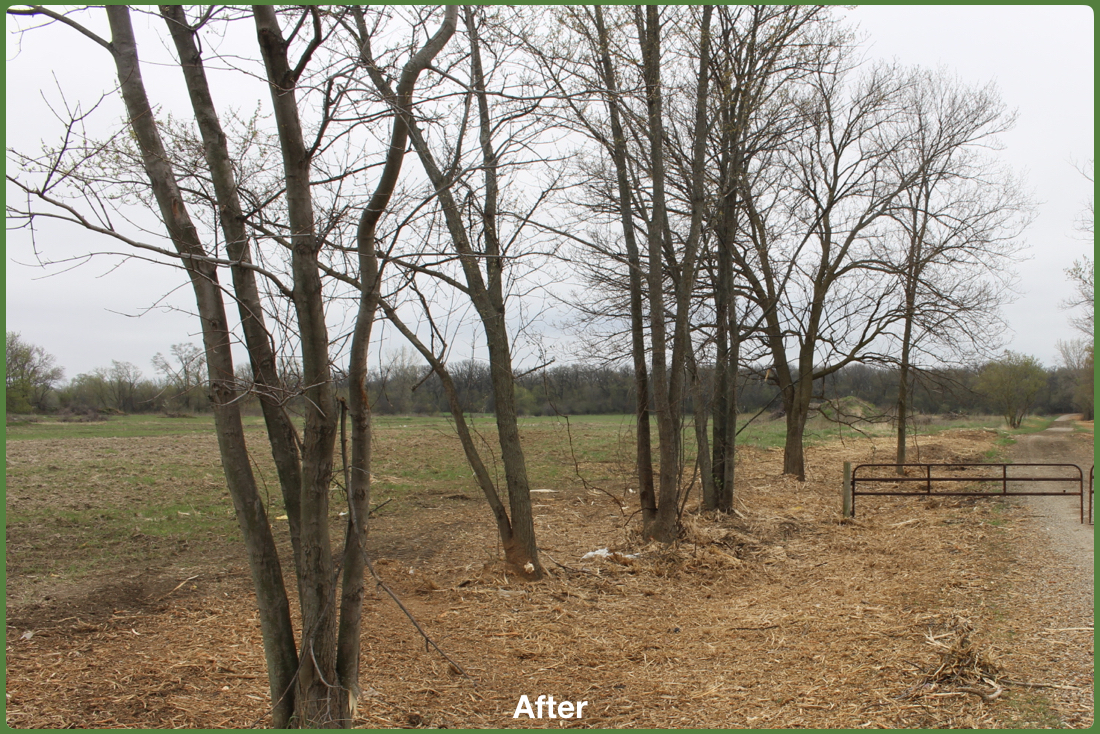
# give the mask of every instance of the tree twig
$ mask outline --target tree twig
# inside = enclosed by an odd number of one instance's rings
[[[420,625],[416,619],[391,589],[386,585],[377,572],[367,553],[363,551],[364,560],[370,572],[375,579],[379,587],[385,591],[407,617],[420,634],[424,638],[426,645],[430,645],[462,675],[470,681],[473,686],[477,688],[477,681],[471,676],[456,662],[436,644]]]

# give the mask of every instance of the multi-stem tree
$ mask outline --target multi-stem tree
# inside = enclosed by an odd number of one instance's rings
[[[657,501],[654,486],[651,426],[651,397],[646,332],[647,256],[638,245],[645,228],[635,220],[645,206],[636,164],[640,99],[636,92],[636,70],[631,62],[620,63],[637,56],[637,48],[631,49],[633,20],[627,12],[596,6],[575,6],[553,10],[555,22],[524,39],[544,81],[560,98],[558,126],[576,131],[597,148],[594,156],[582,148],[575,160],[579,195],[568,195],[566,206],[588,212],[576,222],[541,223],[545,228],[577,244],[572,261],[580,264],[587,288],[574,299],[578,333],[586,353],[617,361],[629,353],[633,372],[635,444],[634,464],[643,526],[656,516]]]
[[[537,42],[541,71],[562,95],[564,123],[581,131],[602,148],[603,159],[589,166],[584,189],[593,195],[581,204],[621,236],[621,244],[611,238],[575,229],[566,235],[585,245],[590,279],[608,292],[615,314],[589,304],[590,318],[623,319],[629,322],[629,347],[634,368],[636,397],[636,461],[643,535],[668,542],[677,537],[683,502],[681,441],[682,409],[691,374],[697,374],[691,319],[704,232],[706,140],[711,121],[707,113],[709,94],[710,21],[715,10],[708,6],[697,11],[674,8],[614,11],[597,8],[560,11],[567,38],[541,38]],[[659,462],[657,487],[653,480],[649,416],[655,416],[659,435]],[[670,113],[664,104],[669,88],[682,95],[683,108]],[[671,173],[665,162],[671,147],[680,149]],[[671,210],[668,200],[670,189],[680,194]],[[578,42],[582,50],[578,55],[568,51]],[[680,125],[668,125],[671,114]]]
[[[748,203],[746,198],[766,194],[752,183],[769,157],[799,128],[798,118],[787,92],[826,58],[838,40],[826,9],[813,6],[722,6],[718,8],[716,35],[720,40],[711,63],[715,89],[712,100],[716,121],[711,134],[712,157],[716,162],[713,175],[714,203],[709,222],[712,247],[706,262],[713,299],[713,340],[715,344],[712,461],[712,481],[704,481],[704,507],[726,511],[732,510],[737,422],[737,377],[742,345],[760,323],[761,311],[757,308],[748,322],[751,300],[744,297],[744,277],[735,277],[734,254],[743,236],[747,208],[763,209],[763,202]],[[743,321],[737,306],[739,292],[745,305]]]
[[[659,436],[660,468],[655,517],[643,526],[643,535],[667,543],[679,536],[680,488],[681,400],[689,355],[693,348],[689,320],[696,276],[704,206],[704,166],[708,125],[707,110],[712,6],[704,6],[699,31],[697,72],[694,80],[695,98],[689,192],[688,230],[679,253],[672,252],[673,234],[666,201],[665,139],[661,53],[662,25],[657,6],[646,6],[644,14],[640,8],[635,9],[645,91],[648,155],[645,161],[651,187],[652,206],[647,234],[648,256],[648,286],[652,389]],[[673,286],[673,317],[671,340],[667,332],[665,296],[665,275],[671,278]]]
[[[369,409],[352,388],[353,444],[348,486],[349,517],[343,553],[334,560],[329,535],[329,502],[339,410],[335,395],[320,256],[335,229],[318,227],[311,176],[336,109],[346,91],[347,70],[322,71],[322,116],[313,145],[307,145],[299,83],[339,24],[344,10],[330,14],[316,7],[288,11],[293,27],[285,37],[279,12],[262,5],[252,11],[277,128],[283,169],[278,193],[263,204],[281,211],[263,216],[242,206],[242,191],[205,75],[198,35],[218,11],[210,9],[192,25],[179,6],[160,7],[176,50],[203,147],[201,180],[212,183],[211,199],[225,243],[224,256],[211,244],[212,230],[201,231],[190,209],[201,196],[184,186],[145,89],[128,7],[108,6],[109,41],[67,16],[40,6],[9,9],[12,14],[43,17],[68,25],[108,51],[116,63],[119,87],[145,178],[101,174],[122,159],[116,145],[78,139],[75,119],[69,122],[65,144],[40,156],[16,155],[23,173],[7,177],[37,203],[25,210],[9,207],[8,213],[33,227],[36,217],[48,216],[72,222],[183,267],[190,279],[202,328],[209,387],[223,467],[247,550],[259,607],[275,726],[329,727],[350,725],[359,689],[359,630],[363,592],[364,545],[369,494]],[[233,293],[252,367],[252,382],[260,393],[290,526],[302,622],[300,644],[296,644],[279,557],[262,498],[253,475],[241,422],[238,387],[230,348],[234,334],[223,303],[223,290]],[[299,343],[305,424],[300,436],[284,411],[272,333],[266,328],[256,273],[290,301],[291,328]],[[360,218],[359,236],[350,251],[362,251],[360,280],[368,284],[361,295],[351,357],[353,374],[365,381],[366,350],[376,297],[369,268],[374,255],[370,226],[384,210],[405,149],[403,143],[385,150],[385,174]],[[120,186],[148,191],[173,248],[137,239],[113,226],[107,202]],[[280,276],[253,263],[250,227],[262,231],[275,224],[290,261],[288,276]],[[439,31],[409,58],[409,95],[417,77],[453,34],[456,12],[448,10]],[[219,272],[231,269],[232,289],[219,285]],[[81,212],[74,191],[93,204],[91,211]],[[338,571],[343,572],[342,601],[337,603]]]

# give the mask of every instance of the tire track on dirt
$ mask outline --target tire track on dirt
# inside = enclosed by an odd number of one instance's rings
[[[1024,498],[1049,543],[1049,550],[1074,571],[1073,585],[1086,600],[1091,610],[1093,603],[1094,567],[1094,526],[1080,523],[1080,507],[1078,503],[1059,497],[1040,496]],[[1065,415],[1058,418],[1053,425],[1041,432],[1021,437],[1013,448],[1012,457],[1016,463],[1067,463],[1079,465],[1084,475],[1087,493],[1087,477],[1094,460],[1091,446],[1074,439],[1074,421],[1080,417],[1076,415]]]

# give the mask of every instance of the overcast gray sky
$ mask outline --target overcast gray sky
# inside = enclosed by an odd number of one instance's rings
[[[1067,313],[1057,306],[1068,294],[1064,271],[1076,258],[1093,253],[1093,242],[1083,240],[1073,226],[1092,195],[1092,186],[1073,166],[1094,158],[1094,55],[1093,10],[1086,6],[862,6],[850,14],[869,36],[868,55],[932,68],[945,67],[972,84],[995,81],[1008,108],[1019,110],[1016,128],[1002,136],[1004,160],[1021,172],[1039,204],[1036,218],[1024,237],[1029,246],[1019,267],[1021,297],[1003,310],[1014,332],[1008,347],[1037,357],[1049,366],[1057,362],[1056,342],[1081,336],[1069,326]]]
[[[1016,129],[1002,136],[1004,159],[1022,174],[1039,205],[1037,218],[1026,234],[1028,259],[1019,266],[1021,297],[1004,311],[1014,331],[1009,348],[1036,356],[1048,366],[1057,362],[1056,341],[1076,337],[1058,303],[1068,294],[1064,271],[1074,259],[1093,251],[1073,227],[1093,189],[1073,166],[1093,158],[1093,10],[1084,6],[868,6],[837,13],[858,24],[867,35],[866,52],[870,58],[895,59],[904,64],[946,68],[973,85],[995,80],[1007,106],[1019,111]],[[172,295],[182,278],[161,268],[132,261],[120,265],[105,258],[52,277],[19,263],[35,262],[30,239],[22,232],[7,234],[7,327],[55,355],[69,377],[116,361],[130,361],[150,375],[150,357],[181,341],[200,342],[196,320],[187,313],[188,289]],[[70,30],[55,28],[19,48],[9,35],[7,46],[7,146],[33,150],[41,136],[53,141],[59,129],[41,98],[60,99],[54,76],[70,100],[89,100],[110,89],[113,67],[107,54]],[[50,255],[107,247],[73,228],[46,228],[39,234],[38,247]],[[158,97],[178,83],[178,70],[150,65],[146,82]],[[103,112],[107,121],[121,117],[121,105],[112,98]],[[147,62],[166,50],[141,48]]]

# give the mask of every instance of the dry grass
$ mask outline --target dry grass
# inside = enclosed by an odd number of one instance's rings
[[[371,528],[377,569],[434,638],[472,677],[469,681],[431,651],[380,589],[368,596],[364,618],[362,696],[356,724],[367,727],[664,727],[773,728],[1091,726],[1091,636],[1083,631],[1059,633],[1090,653],[1052,663],[1050,628],[1077,628],[1049,596],[1024,594],[1051,573],[1049,564],[1034,563],[1020,551],[1037,538],[1024,507],[969,499],[862,499],[858,521],[841,521],[838,494],[842,460],[871,461],[873,449],[863,441],[810,448],[807,483],[778,476],[782,452],[745,449],[739,456],[736,513],[726,516],[688,514],[683,541],[669,547],[643,544],[607,495],[564,480],[536,499],[536,524],[550,575],[543,583],[524,584],[504,573],[485,504],[432,495],[418,509],[381,516]],[[257,619],[244,573],[213,584],[206,569],[177,569],[169,584],[137,614],[123,609],[91,624],[77,619],[33,621],[25,612],[7,634],[8,724],[15,727],[245,727],[263,724],[268,695]],[[512,719],[517,701],[521,695],[588,702],[583,719]],[[988,450],[996,435],[968,430],[924,440],[926,451],[962,458]],[[609,557],[581,559],[586,552],[608,547]]]

